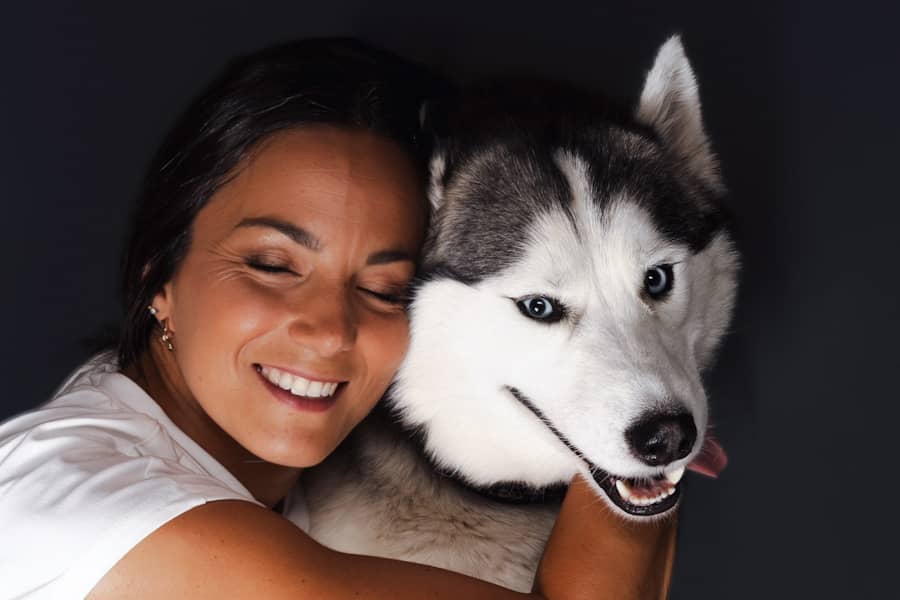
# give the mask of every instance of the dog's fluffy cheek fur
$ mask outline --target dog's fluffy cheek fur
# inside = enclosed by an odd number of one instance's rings
[[[445,469],[459,473],[472,483],[486,485],[502,481],[522,481],[537,487],[568,480],[579,467],[579,461],[534,415],[514,399],[505,386],[524,385],[523,375],[553,371],[545,360],[553,360],[555,365],[565,364],[565,356],[558,356],[556,345],[541,349],[530,329],[541,325],[527,322],[511,300],[479,288],[448,280],[429,282],[421,289],[413,306],[411,347],[398,375],[394,391],[397,406],[403,406],[402,417],[407,425],[423,427],[426,431],[426,449],[435,461]],[[522,446],[521,439],[528,439],[530,444]],[[565,377],[560,377],[560,386],[565,386]]]
[[[726,232],[722,232],[701,252],[694,258],[695,274],[691,282],[695,299],[691,309],[692,330],[690,334],[693,355],[701,371],[709,368],[714,354],[728,329],[737,291],[737,276],[739,269],[739,256]]]

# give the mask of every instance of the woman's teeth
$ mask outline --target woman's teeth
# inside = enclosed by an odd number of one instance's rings
[[[260,373],[273,384],[297,396],[310,397],[329,397],[334,394],[339,384],[336,382],[326,382],[309,380],[299,376],[284,372],[272,367],[260,366]]]

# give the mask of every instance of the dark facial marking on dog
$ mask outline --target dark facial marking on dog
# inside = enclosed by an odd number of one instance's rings
[[[560,151],[577,156],[587,164],[593,203],[601,212],[613,199],[634,202],[647,210],[661,234],[672,242],[685,244],[695,253],[703,249],[730,221],[720,192],[701,181],[681,158],[671,152],[653,130],[636,122],[629,112],[585,91],[544,84],[536,91],[523,91],[521,86],[491,91],[493,96],[478,95],[461,101],[450,121],[456,136],[443,142],[447,166],[443,174],[444,199],[425,247],[424,270],[441,263],[473,282],[499,273],[520,258],[528,243],[529,228],[538,214],[557,210],[570,217],[575,235],[579,234],[571,211],[572,191],[555,158]]]
[[[554,210],[562,210],[569,202],[569,190],[563,176],[555,167],[550,149],[542,144],[519,141],[470,148],[466,159],[448,177],[443,205],[434,219],[440,237],[430,237],[425,248],[425,269],[430,270],[440,264],[469,281],[479,281],[509,267],[525,250],[535,215]]]
[[[567,152],[581,158],[588,166],[589,187],[593,193],[593,203],[601,212],[613,201],[630,201],[647,210],[661,234],[670,241],[686,245],[695,253],[705,248],[717,232],[726,225],[727,219],[721,195],[692,174],[679,158],[672,154],[653,137],[640,130],[631,130],[618,126],[612,126],[599,130],[586,129],[572,133],[565,148]]]
[[[531,400],[516,388],[509,386],[504,386],[504,389],[510,393],[516,400],[538,418],[567,448],[575,455],[587,464],[592,470],[596,468],[590,461],[586,459],[581,451],[570,442],[566,436],[559,431],[556,427]]]

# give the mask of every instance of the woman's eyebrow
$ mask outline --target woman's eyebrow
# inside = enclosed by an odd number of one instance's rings
[[[244,219],[235,226],[235,230],[242,227],[266,227],[274,229],[278,231],[296,243],[314,251],[318,251],[322,246],[321,241],[312,234],[304,229],[289,222],[271,217],[249,217]]]
[[[369,265],[378,265],[402,261],[407,261],[414,262],[413,256],[405,250],[398,249],[394,250],[385,250],[372,253],[367,257],[366,264]]]
[[[273,217],[248,217],[241,220],[234,229],[245,227],[263,227],[275,229],[296,243],[314,251],[321,250],[322,242],[310,232],[292,223]],[[415,258],[408,252],[402,249],[390,249],[374,252],[367,257],[366,264],[371,266],[404,261],[415,262]]]

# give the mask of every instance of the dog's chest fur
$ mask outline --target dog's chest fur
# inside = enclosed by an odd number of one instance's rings
[[[303,474],[310,513],[310,535],[319,542],[336,550],[423,563],[462,573],[520,591],[530,591],[539,560],[559,508],[558,502],[516,505],[494,501],[463,487],[455,481],[437,474],[411,441],[376,414],[359,426],[352,435],[324,464]]]

